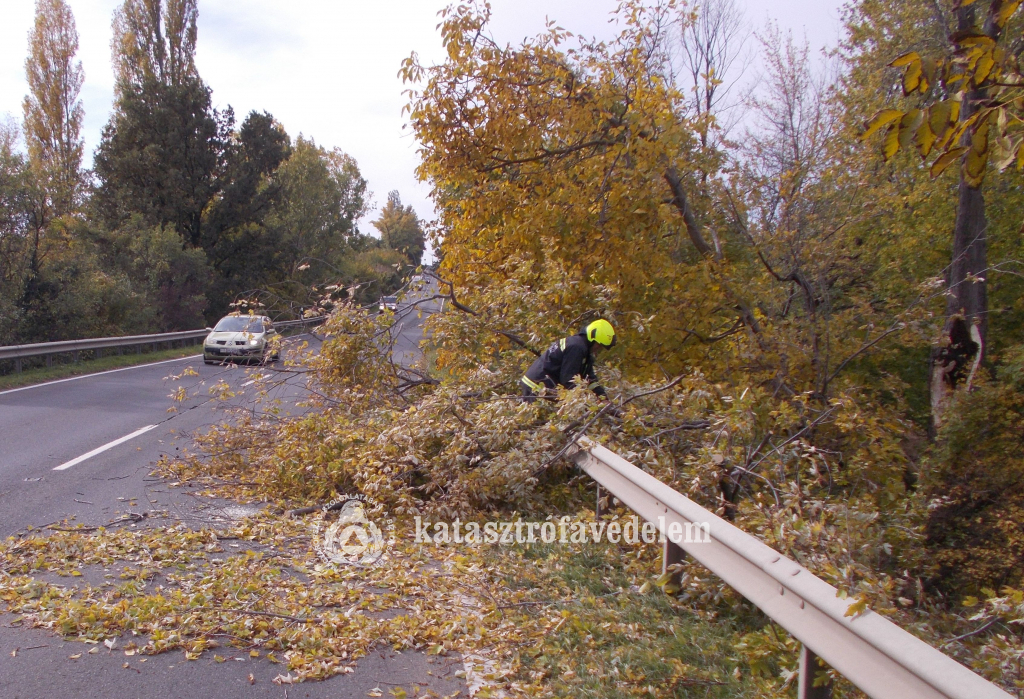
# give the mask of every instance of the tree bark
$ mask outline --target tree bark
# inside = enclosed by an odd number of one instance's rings
[[[941,426],[945,410],[951,396],[963,379],[966,366],[977,365],[984,357],[988,331],[987,272],[987,222],[983,192],[980,187],[971,187],[961,169],[958,193],[958,204],[953,233],[952,258],[946,277],[947,298],[946,317],[940,346],[933,349],[931,356],[931,406],[933,435]],[[961,109],[961,121],[970,118],[977,110],[980,103],[987,98],[987,90],[983,87],[969,91]],[[957,8],[957,32],[976,31],[975,7],[971,5]],[[982,30],[996,41],[999,37],[999,28],[989,19]],[[970,145],[971,133],[964,134],[963,145]]]

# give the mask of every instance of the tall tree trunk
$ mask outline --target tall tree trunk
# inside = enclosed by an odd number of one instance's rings
[[[946,275],[947,289],[946,319],[940,346],[933,349],[931,357],[931,405],[933,434],[940,428],[949,399],[959,385],[969,385],[973,372],[984,357],[988,330],[987,271],[987,222],[982,188],[969,185],[961,169],[958,193],[958,205],[953,234],[952,259]],[[961,121],[970,118],[977,110],[980,103],[987,98],[987,89],[982,88],[969,91],[961,109]],[[971,5],[957,9],[957,32],[976,31],[975,8]],[[992,21],[986,21],[983,32],[998,41],[999,29]],[[969,145],[971,133],[964,135],[964,145]]]

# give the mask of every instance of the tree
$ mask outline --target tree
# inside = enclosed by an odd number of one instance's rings
[[[238,294],[276,283],[286,276],[282,271],[280,241],[274,229],[267,226],[267,220],[281,203],[284,191],[278,170],[291,154],[290,139],[282,127],[267,113],[252,112],[232,138],[227,151],[222,191],[206,212],[203,233],[203,246],[217,275],[210,292],[209,314],[223,313]]]
[[[292,304],[308,306],[317,298],[310,288],[322,284],[342,284],[352,281],[351,259],[365,243],[356,228],[356,220],[364,213],[366,184],[354,159],[338,149],[327,149],[300,135],[288,149],[286,134],[266,115],[251,115],[236,141],[231,179],[209,217],[208,253],[219,275],[211,295],[211,313],[217,313],[231,302],[259,297],[261,304],[283,310]],[[287,158],[271,170],[273,162],[287,153]]]
[[[124,0],[123,4],[115,13],[113,25],[114,34],[112,49],[118,90],[123,91],[131,86],[138,88],[153,81],[163,85],[179,85],[198,77],[194,61],[197,39],[198,8],[196,0]]]
[[[151,226],[170,225],[181,234],[185,242],[194,247],[202,246],[203,213],[220,189],[226,151],[233,123],[231,108],[220,114],[211,107],[211,91],[197,78],[189,78],[178,84],[167,84],[148,78],[143,84],[126,86],[122,92],[114,115],[104,129],[94,166],[99,182],[93,205],[109,227],[116,228],[138,212]]]
[[[389,248],[403,254],[412,266],[420,266],[425,248],[425,236],[419,220],[411,206],[403,206],[398,191],[394,190],[389,193],[387,202],[381,211],[380,217],[372,222],[374,226],[381,234],[383,243]]]
[[[112,231],[98,230],[95,235],[102,268],[113,278],[122,280],[131,293],[119,299],[121,308],[113,307],[107,312],[115,317],[120,325],[141,332],[157,330],[164,332],[194,329],[203,325],[208,304],[207,293],[215,276],[202,249],[182,247],[180,235],[170,226],[149,226],[140,215],[135,215],[122,226]]]
[[[30,161],[37,172],[54,214],[58,216],[70,213],[75,206],[81,183],[80,169],[84,143],[80,133],[84,111],[79,97],[84,80],[81,61],[74,61],[78,46],[78,37],[72,12],[63,0],[37,0],[35,24],[29,36],[29,55],[25,64],[30,93],[23,101],[25,132]]]
[[[356,233],[356,222],[365,209],[366,180],[361,177],[356,160],[338,149],[329,150],[300,135],[295,141],[290,158],[282,164],[279,173],[283,196],[268,224],[274,231],[282,260],[280,268],[293,272],[306,263],[310,269],[305,277],[311,281],[322,277],[344,257],[351,239]]]
[[[883,150],[888,160],[901,150],[915,148],[923,159],[934,158],[929,170],[936,177],[954,162],[960,163],[956,213],[952,239],[952,258],[946,273],[947,300],[942,342],[932,351],[931,400],[934,428],[940,428],[948,401],[958,386],[969,385],[975,370],[987,355],[989,319],[988,278],[991,272],[988,262],[989,228],[982,185],[992,157],[1003,171],[1012,164],[1024,165],[1020,119],[1021,73],[1015,51],[1005,50],[1000,44],[1022,3],[992,0],[979,18],[979,3],[972,0],[956,3],[943,53],[908,51],[893,59],[889,66],[903,68],[902,85],[904,95],[918,99],[918,104],[907,109],[882,109],[867,124],[862,139],[886,127]]]
[[[729,76],[734,72],[742,74],[742,66],[736,66],[746,55],[745,46],[749,35],[743,12],[733,0],[704,0],[693,7],[694,18],[683,12],[672,22],[672,33],[664,40],[669,75],[682,92],[690,94],[685,106],[696,118],[702,144],[706,147],[713,144],[715,127],[727,132],[731,123],[721,124],[722,112],[737,106],[728,99],[740,75]]]
[[[95,159],[95,170],[100,182],[95,202],[100,215],[110,228],[116,228],[138,212],[151,226],[172,225],[190,246],[202,245],[202,214],[219,189],[234,118],[230,107],[221,114],[212,108],[210,90],[201,80],[195,68],[197,6],[195,0],[125,0],[114,16],[113,56],[117,77],[117,97],[114,114],[105,128]]]
[[[206,215],[203,242],[216,266],[239,251],[229,248],[221,250],[223,239],[231,229],[252,225],[261,226],[265,217],[279,200],[282,190],[280,181],[272,176],[291,153],[290,140],[283,128],[267,113],[254,112],[250,113],[237,133],[232,136],[226,152],[222,188],[219,196]]]
[[[27,258],[29,219],[29,173],[25,157],[18,152],[17,145],[19,130],[13,120],[0,121],[0,344],[16,344],[21,317],[19,302],[23,296]]]

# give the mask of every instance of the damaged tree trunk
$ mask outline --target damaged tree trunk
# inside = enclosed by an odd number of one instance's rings
[[[946,276],[947,299],[946,318],[939,346],[933,349],[931,356],[930,388],[933,437],[941,426],[947,405],[958,385],[966,381],[968,386],[984,356],[988,325],[986,276],[987,264],[987,222],[982,188],[969,185],[961,169],[958,193],[958,206],[953,235],[952,260]],[[960,112],[961,120],[969,119],[987,97],[987,89],[982,88],[969,91]],[[962,6],[957,10],[958,32],[977,31],[974,6]],[[983,31],[993,39],[998,39],[998,27],[988,20]],[[967,146],[970,142],[971,133],[963,135]]]

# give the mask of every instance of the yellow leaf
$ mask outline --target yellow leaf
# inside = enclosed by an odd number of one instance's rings
[[[663,587],[673,579],[674,574],[670,572],[665,573],[655,580],[654,584],[659,587]]]
[[[935,82],[935,78],[939,65],[938,61],[928,58],[922,58],[921,64],[922,66],[922,71],[920,91],[925,92],[931,84]]]
[[[923,112],[919,109],[912,109],[905,114],[901,119],[899,125],[899,133],[897,137],[899,148],[905,148],[909,147],[923,118]]]
[[[965,161],[965,175],[972,186],[977,186],[983,178],[988,161],[990,149],[989,142],[990,120],[985,120],[978,125],[971,137],[971,145]]]
[[[967,151],[967,147],[958,147],[949,150],[941,155],[930,167],[930,173],[932,177],[936,177],[948,168],[948,166],[959,158],[963,153]]]
[[[946,135],[949,129],[954,106],[959,104],[950,99],[931,105],[928,110],[928,124],[931,131],[937,138],[941,139]]]
[[[915,142],[922,158],[927,157],[931,151],[936,139],[936,137],[931,128],[928,120],[922,120],[915,135]]]
[[[886,161],[890,160],[897,152],[900,146],[899,139],[900,130],[896,124],[893,124],[886,134],[883,143],[883,154]]]
[[[995,142],[995,158],[993,164],[1000,172],[1005,171],[1016,159],[1020,144],[1020,139],[1012,140],[1005,136],[998,136]]]
[[[860,136],[861,140],[865,140],[883,127],[899,118],[903,117],[903,111],[892,109],[885,109],[880,111],[876,114],[866,123],[864,132]]]
[[[906,70],[903,77],[903,86],[904,94],[908,95],[918,90],[921,86],[922,65],[920,60],[916,60],[909,65]]]
[[[920,54],[915,51],[910,51],[899,56],[888,65],[891,67],[901,67],[909,65],[914,62],[920,60]]]
[[[996,15],[996,22],[999,27],[1004,27],[1014,13],[1021,6],[1021,0],[1004,1]]]
[[[852,603],[851,603],[844,614],[844,616],[855,617],[864,612],[867,608],[867,600],[864,596],[860,596]]]
[[[400,687],[395,687],[390,690],[390,694],[399,699],[404,699],[408,696],[406,690]]]
[[[974,77],[973,78],[975,85],[979,85],[985,81],[989,76],[995,63],[991,53],[987,52],[979,58],[976,65]]]

